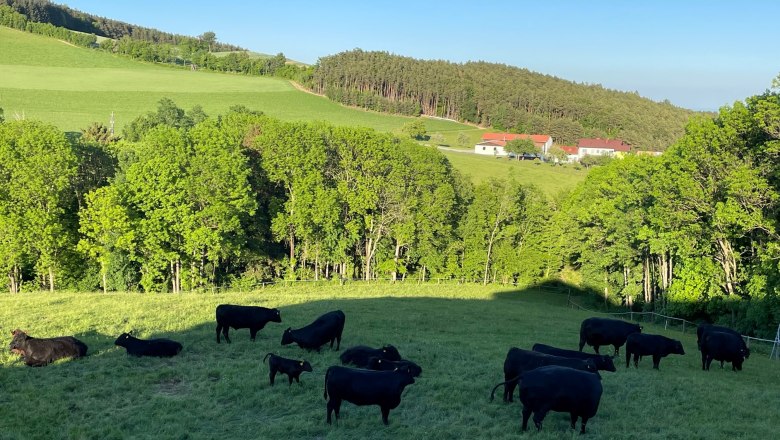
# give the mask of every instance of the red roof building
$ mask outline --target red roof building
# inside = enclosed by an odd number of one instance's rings
[[[552,144],[552,137],[548,135],[533,134],[533,135],[524,134],[502,133],[485,133],[482,137],[482,141],[496,141],[503,142],[503,146],[509,141],[517,139],[529,139],[533,141],[535,146],[542,149],[545,154]]]
[[[581,138],[578,142],[577,146],[580,150],[584,149],[599,150],[612,150],[612,152],[623,152],[625,153],[630,152],[631,145],[619,139],[586,138]]]

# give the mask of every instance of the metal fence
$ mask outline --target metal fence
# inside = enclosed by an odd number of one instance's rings
[[[680,318],[665,315],[654,312],[604,312],[588,309],[573,301],[569,295],[567,300],[570,307],[590,312],[616,316],[628,317],[630,321],[650,322],[653,324],[660,324],[662,321],[665,329],[671,328],[681,330],[684,334],[688,330],[695,330],[697,326],[696,323]],[[775,340],[765,339],[742,335],[749,349],[752,343],[761,347],[761,351],[765,351],[769,353],[770,358],[780,359],[780,326],[778,326],[778,333]]]

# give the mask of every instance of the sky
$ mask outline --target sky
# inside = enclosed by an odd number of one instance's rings
[[[287,58],[314,65],[320,57],[354,49],[384,51],[413,58],[445,60],[453,62],[484,61],[510,65],[580,83],[599,84],[610,89],[634,92],[658,102],[667,99],[675,105],[696,110],[714,110],[752,95],[763,93],[780,73],[780,2],[776,0],[507,0],[503,1],[427,0],[305,0],[223,1],[183,0],[53,0],[80,11],[172,33],[196,36],[208,31],[215,32],[217,40],[267,54],[283,53]]]

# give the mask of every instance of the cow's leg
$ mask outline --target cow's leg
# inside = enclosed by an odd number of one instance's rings
[[[705,371],[706,369],[706,355],[703,351],[701,355],[702,363],[702,370]]]
[[[270,381],[270,385],[273,386],[274,384],[275,376],[277,372],[277,370],[271,366],[269,376]]]
[[[289,386],[291,386],[293,382],[294,378],[294,374],[288,374]]]
[[[631,354],[627,349],[626,354],[626,368],[629,368],[630,362]]]
[[[339,351],[340,349],[341,334],[339,334],[336,338],[337,344],[336,351]]]
[[[600,345],[593,345],[593,346],[595,353],[600,354],[599,351],[599,349]]]
[[[581,335],[579,342],[579,351],[582,352],[584,346],[586,342],[586,341]]]
[[[231,328],[227,325],[225,325],[222,332],[225,339],[227,343],[231,343],[231,341],[229,337],[229,328]]]
[[[581,429],[580,434],[585,434],[586,428],[586,424],[588,420],[588,417],[584,416],[583,415],[582,420]]]
[[[614,345],[614,356],[618,356],[619,354],[619,347],[618,345]]]
[[[301,373],[300,372],[296,374],[295,373],[294,377],[296,381],[300,386],[300,382],[299,378]]]
[[[517,385],[517,381],[511,381],[505,385],[505,398],[504,400],[509,402],[513,402],[513,395],[515,388]]]
[[[326,418],[326,422],[331,425],[331,413],[334,409],[334,400],[332,397],[326,404],[326,414],[327,414]]]
[[[576,413],[572,412],[570,414],[570,425],[572,430],[576,429],[576,424],[578,417],[578,416]]]
[[[653,368],[655,369],[659,369],[660,359],[661,361],[661,356],[656,354],[654,355],[653,356]]]
[[[261,329],[258,328],[250,328],[250,339],[251,341],[255,341],[257,332]]]
[[[530,408],[525,406],[524,405],[522,412],[522,430],[525,431],[527,430],[528,421],[532,412]]]
[[[386,406],[381,406],[382,419],[384,424],[387,425],[389,424],[388,419],[390,408]]]
[[[708,355],[706,361],[706,370],[709,371],[710,369],[711,364],[713,359],[714,358]]]
[[[542,428],[542,423],[546,415],[550,408],[546,406],[541,408],[534,412],[534,418],[533,416],[534,424],[539,432]]]
[[[634,362],[635,368],[639,369],[638,368],[638,361],[639,361],[641,357],[640,355],[635,353],[634,356]]]

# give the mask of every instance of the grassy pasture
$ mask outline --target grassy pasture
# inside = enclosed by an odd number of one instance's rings
[[[502,363],[509,346],[529,348],[535,341],[576,348],[580,321],[591,314],[566,308],[566,295],[530,290],[505,290],[494,286],[350,284],[345,286],[323,284],[316,286],[276,287],[250,293],[184,294],[67,293],[0,296],[0,328],[7,344],[11,329],[23,328],[33,336],[75,335],[90,346],[86,359],[59,362],[43,368],[28,368],[4,346],[0,353],[0,437],[5,439],[62,438],[94,439],[145,438],[163,439],[259,438],[364,439],[368,438],[439,439],[469,438],[522,439],[582,438],[568,429],[567,414],[549,413],[541,433],[520,434],[520,403],[488,402],[489,389],[502,380]],[[645,324],[645,331],[681,339],[688,355],[665,357],[658,372],[651,369],[650,359],[643,359],[639,369],[626,369],[619,360],[617,373],[603,373],[604,392],[598,414],[589,422],[587,439],[651,439],[774,438],[776,431],[776,387],[780,377],[778,364],[757,353],[746,362],[744,372],[725,370],[702,372],[694,336]],[[338,364],[338,352],[327,349],[318,354],[279,344],[284,328],[303,326],[321,313],[341,308],[347,315],[343,346],[395,344],[403,356],[422,365],[424,375],[406,389],[399,407],[390,413],[390,426],[383,427],[378,407],[360,407],[344,402],[339,423],[325,424],[324,373],[329,365]],[[231,331],[232,344],[215,344],[214,307],[223,302],[281,308],[283,324],[270,323],[252,344],[246,330]],[[132,329],[140,337],[169,337],[184,343],[184,352],[172,359],[132,359],[112,343],[119,333]],[[301,376],[302,385],[287,386],[284,375],[273,388],[268,385],[267,366],[260,361],[267,352],[311,361],[315,371]]]
[[[347,108],[321,97],[296,90],[288,81],[281,79],[206,72],[193,72],[185,69],[139,62],[93,50],[75,47],[54,39],[22,32],[0,26],[0,102],[7,118],[11,119],[16,115],[47,121],[66,131],[78,131],[97,121],[107,123],[113,110],[118,130],[139,115],[156,108],[156,104],[162,97],[169,97],[186,110],[199,103],[209,115],[224,113],[231,106],[241,104],[282,120],[299,121],[322,120],[338,125],[357,125],[397,133],[411,118]],[[448,121],[424,119],[428,131],[445,133],[472,128],[465,125]]]
[[[470,176],[474,183],[479,183],[493,177],[514,175],[517,180],[522,182],[536,185],[549,195],[554,195],[563,190],[571,189],[578,183],[584,180],[587,175],[587,171],[583,169],[577,170],[572,165],[558,166],[538,161],[520,161],[473,154],[469,152],[465,152],[441,150],[449,160],[455,168]]]

